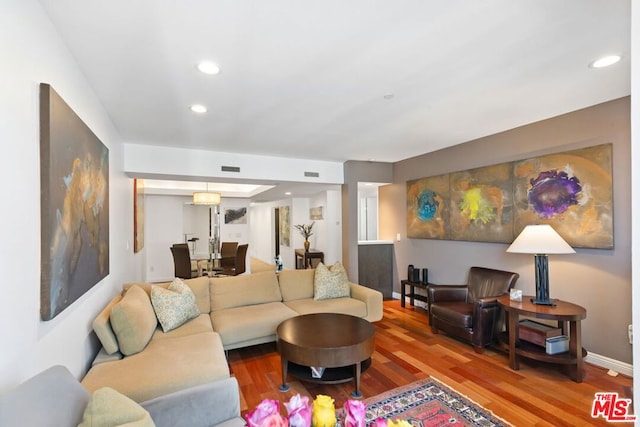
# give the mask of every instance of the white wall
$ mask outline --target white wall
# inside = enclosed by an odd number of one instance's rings
[[[2,197],[5,202],[1,224],[0,260],[5,292],[0,301],[0,343],[0,392],[13,386],[36,373],[54,364],[66,365],[78,378],[82,375],[97,348],[90,332],[92,319],[117,292],[123,281],[136,279],[142,257],[133,255],[133,208],[132,181],[124,176],[122,142],[97,98],[38,2],[34,0],[0,1],[0,51],[3,57],[0,72],[0,138],[3,148],[0,166]],[[49,83],[108,148],[110,156],[110,274],[51,321],[42,322],[39,315],[40,275],[39,88],[40,82]]]

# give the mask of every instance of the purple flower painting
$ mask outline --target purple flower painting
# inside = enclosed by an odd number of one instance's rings
[[[540,218],[547,219],[563,213],[572,206],[577,205],[579,196],[582,190],[582,187],[578,178],[574,176],[570,177],[568,173],[564,171],[550,170],[541,172],[536,178],[530,180],[531,187],[528,191],[528,200],[531,207],[538,215]]]

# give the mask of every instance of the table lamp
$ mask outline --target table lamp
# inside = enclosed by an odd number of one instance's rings
[[[514,253],[520,253],[535,254],[535,278],[536,292],[535,299],[532,299],[532,303],[552,306],[556,305],[549,297],[548,259],[547,254],[564,254],[575,253],[574,249],[549,225],[529,225],[524,228],[520,234],[507,249],[507,252]]]

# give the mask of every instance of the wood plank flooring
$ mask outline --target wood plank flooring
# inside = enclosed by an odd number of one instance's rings
[[[516,426],[571,426],[610,425],[601,418],[593,419],[590,415],[595,392],[616,392],[622,397],[632,399],[632,379],[621,375],[614,377],[607,374],[608,370],[585,363],[585,377],[582,383],[575,383],[566,376],[561,367],[521,359],[519,372],[509,369],[507,354],[489,349],[479,356],[469,345],[442,334],[434,335],[430,331],[427,314],[424,309],[411,307],[401,308],[399,300],[384,301],[384,319],[376,323],[376,349],[371,367],[361,376],[361,391],[366,398],[429,376],[435,377]],[[353,382],[335,385],[323,385],[301,382],[289,377],[290,391],[283,393],[278,390],[281,380],[280,360],[274,342],[228,352],[231,373],[238,378],[241,390],[241,408],[243,416],[265,398],[287,401],[292,395],[299,393],[313,398],[320,393],[334,397],[337,408],[341,408],[353,389]]]

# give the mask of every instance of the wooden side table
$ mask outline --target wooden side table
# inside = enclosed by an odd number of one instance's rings
[[[579,383],[583,378],[583,359],[588,352],[582,348],[581,331],[581,320],[586,318],[586,311],[582,306],[559,300],[555,300],[557,306],[538,305],[531,302],[532,296],[522,296],[522,301],[512,301],[508,294],[500,296],[497,300],[500,305],[508,314],[508,338],[509,360],[511,369],[519,370],[519,361],[517,357],[521,356],[544,362],[564,365],[568,367],[570,378]],[[547,354],[544,348],[527,342],[519,340],[519,315],[557,321],[558,327],[562,329],[562,333],[569,336],[569,350],[563,353],[555,354]]]
[[[315,249],[310,249],[306,252],[305,249],[295,249],[295,263],[296,269],[302,269],[313,268],[312,260],[317,258],[320,262],[324,263],[324,253]]]

